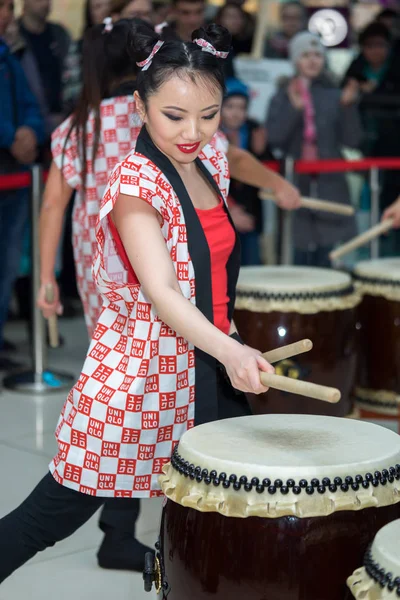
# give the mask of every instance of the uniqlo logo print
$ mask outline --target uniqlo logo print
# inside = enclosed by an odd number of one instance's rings
[[[76,446],[82,448],[86,448],[87,444],[87,437],[85,432],[79,431],[72,429],[71,432],[71,444],[72,446]]]
[[[83,394],[81,394],[78,405],[78,412],[85,415],[90,415],[91,409],[93,402],[93,398],[91,398]]]
[[[115,488],[116,476],[115,474],[101,474],[103,473],[99,474],[98,484],[98,488],[102,490],[112,490]]]
[[[188,379],[188,372],[187,370],[183,372],[182,372],[177,375],[177,388],[178,390],[186,388],[189,384]]]
[[[57,470],[56,469],[53,473],[53,477],[57,483],[62,484],[63,482],[63,481],[59,474]]]
[[[175,263],[177,259],[177,247],[175,246],[173,246],[170,253],[171,258],[172,262],[174,262]]]
[[[195,388],[194,386],[190,386],[189,397],[189,403],[191,403],[195,401]]]
[[[186,422],[188,417],[188,406],[183,406],[185,407],[180,407],[176,408],[175,415],[175,424],[181,424]]]
[[[105,383],[112,374],[113,373],[113,369],[104,365],[100,364],[94,372],[92,376],[97,381]]]
[[[158,340],[156,341],[151,341],[150,348],[150,358],[153,358],[158,355],[159,351],[159,344]]]
[[[97,172],[95,177],[96,179],[96,183],[98,186],[102,186],[107,185],[108,177],[108,176],[107,172]]]
[[[134,377],[134,376],[125,375],[124,379],[122,383],[118,389],[120,390],[118,391],[128,392],[135,378]]]
[[[124,355],[117,367],[117,370],[122,373],[126,373],[129,360],[129,357]]]
[[[172,441],[173,435],[173,426],[171,425],[167,425],[169,426],[160,427],[158,431],[157,443],[161,443],[167,441]]]
[[[129,319],[128,324],[128,336],[129,338],[133,338],[134,337],[134,333],[136,321],[135,319]]]
[[[121,142],[118,144],[118,148],[119,156],[127,155],[126,154],[130,151],[130,143],[128,142]]]
[[[97,189],[92,187],[88,187],[86,191],[86,199],[88,202],[91,201],[98,201],[98,198]],[[104,204],[106,200],[105,198],[102,204]]]
[[[98,323],[94,332],[93,337],[94,340],[98,340],[103,337],[103,336],[108,330],[108,328],[104,325],[100,323]]]
[[[109,301],[115,303],[116,303],[122,300],[122,299],[121,295],[114,291],[109,291],[106,295]]]
[[[150,490],[151,479],[151,475],[146,475],[142,476],[139,476],[135,477],[134,482],[134,490],[137,491],[143,491]]]
[[[124,353],[125,353],[127,345],[127,336],[123,335],[121,335],[121,336],[114,348],[115,351],[123,354]]]
[[[108,104],[102,104],[100,108],[102,118],[103,117],[110,117],[114,116],[115,113],[114,104],[112,103]]]
[[[98,420],[92,418],[89,420],[88,429],[88,434],[99,439],[103,438],[104,430],[104,423]]]
[[[71,426],[73,425],[74,420],[77,413],[77,410],[74,406],[70,411],[66,420],[66,423]]]
[[[183,262],[178,262],[177,265],[177,279],[180,281],[188,281],[189,279],[188,264]]]
[[[195,297],[195,283],[194,279],[191,279],[190,282],[190,297],[193,298]]]
[[[85,373],[81,373],[81,374],[75,386],[75,387],[78,391],[82,391],[89,378],[88,375],[83,374]]]
[[[78,466],[67,463],[66,463],[64,471],[64,479],[76,483],[80,483],[81,480],[82,468]]]
[[[195,366],[195,354],[194,350],[190,350],[188,354],[188,367],[190,368],[194,368]]]
[[[121,174],[121,185],[125,185],[138,186],[139,184],[139,177],[135,175],[133,175]]]
[[[91,488],[87,486],[83,486],[81,485],[79,489],[80,493],[91,496],[95,496],[96,494],[96,490],[95,488]]]
[[[164,323],[161,327],[160,332],[160,337],[175,337],[175,334],[174,330],[169,327],[165,324]]]
[[[117,115],[116,119],[116,123],[117,129],[128,129],[129,125],[129,119],[127,114],[123,114],[125,115]]]
[[[119,333],[123,332],[127,321],[127,317],[123,315],[118,315],[111,328],[113,330]]]
[[[145,349],[145,340],[133,339],[131,354],[132,356],[140,358],[143,358]]]
[[[104,361],[105,359],[111,351],[111,348],[110,348],[99,342],[92,348],[92,349],[89,354],[90,357],[100,362]]]
[[[116,130],[114,129],[106,129],[108,130],[103,130],[103,138],[105,143],[115,143],[117,140]]]
[[[101,456],[111,458],[118,458],[118,457],[120,453],[120,443],[111,442],[107,442],[103,441],[102,444],[101,452]]]
[[[164,458],[156,458],[153,463],[152,473],[155,474],[161,474],[163,468],[170,460],[170,459],[166,457]]]
[[[89,470],[98,472],[99,471],[100,463],[100,457],[96,454],[92,452],[87,451],[85,455],[84,464],[84,468]]]
[[[156,411],[153,411],[149,412],[143,412],[142,417],[142,429],[146,430],[153,429],[157,429],[159,425],[159,413]]]
[[[117,474],[122,475],[127,475],[132,476],[135,474],[136,468],[136,460],[132,459],[127,459],[123,458],[118,460]]]
[[[159,366],[160,374],[176,374],[177,368],[177,360],[176,356],[160,356],[159,359]]]
[[[151,319],[150,314],[151,316],[151,308],[150,304],[139,302],[138,301],[137,308],[137,319],[144,321],[150,321]]]
[[[186,243],[187,241],[187,233],[186,226],[184,225],[179,225],[179,234],[178,241],[181,243]]]
[[[124,416],[124,411],[120,409],[114,408],[109,406],[107,410],[106,419],[106,423],[113,425],[119,426],[123,426]]]
[[[139,428],[139,430],[128,428],[123,428],[122,433],[122,443],[125,444],[136,444],[139,442],[140,438],[141,431]]]
[[[138,459],[144,461],[151,460],[153,459],[155,454],[156,446],[155,444],[147,445],[141,444],[139,445],[138,454]]]
[[[160,396],[160,410],[171,410],[175,408],[176,400],[176,393],[174,392],[170,392],[168,393],[161,393]]]
[[[58,444],[58,459],[63,461],[67,460],[66,459],[71,445],[64,442],[59,441]]]
[[[177,349],[177,355],[182,355],[188,352],[188,344],[186,340],[185,339],[181,337],[177,337],[176,341]]]
[[[127,399],[126,406],[126,410],[130,412],[133,412],[138,413],[142,411],[142,408],[144,396],[142,395],[136,395],[128,394]]]
[[[86,255],[84,256],[83,257],[83,265],[85,269],[87,269],[91,268],[93,259],[92,258],[91,256]]]
[[[114,157],[107,157],[107,168],[109,172],[115,167],[118,162],[118,157]]]
[[[105,404],[108,404],[111,399],[115,393],[115,390],[111,388],[108,386],[104,385],[96,395],[95,398],[96,400]]]
[[[145,389],[145,393],[155,393],[159,392],[159,378],[158,374],[154,374],[150,376],[149,376],[146,382]]]

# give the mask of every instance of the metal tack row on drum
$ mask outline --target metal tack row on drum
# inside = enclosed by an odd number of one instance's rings
[[[369,545],[380,528],[400,517],[400,437],[393,432],[373,424],[349,419],[307,415],[260,415],[205,424],[188,431],[183,435],[169,465],[165,466],[160,482],[167,500],[163,509],[156,568],[146,568],[147,585],[153,578],[163,599],[176,600],[204,600],[208,598],[238,600],[344,600],[348,591],[346,580],[360,566]]]

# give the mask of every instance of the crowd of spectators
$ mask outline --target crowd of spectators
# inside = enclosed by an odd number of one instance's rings
[[[47,167],[50,160],[50,142],[52,131],[74,110],[81,88],[82,33],[111,15],[113,19],[140,17],[158,26],[164,24],[163,35],[189,41],[192,32],[210,18],[229,29],[233,38],[231,56],[226,63],[227,93],[223,106],[221,127],[231,143],[249,150],[262,159],[288,155],[302,159],[336,158],[341,156],[343,146],[357,148],[370,156],[400,156],[400,143],[396,125],[400,119],[399,15],[395,10],[385,9],[360,33],[357,41],[359,50],[340,82],[329,74],[326,52],[319,39],[307,32],[306,8],[298,0],[288,0],[279,6],[279,29],[267,35],[263,53],[265,58],[291,60],[294,76],[280,83],[263,122],[256,122],[249,117],[250,89],[235,76],[234,57],[251,51],[255,32],[255,17],[247,11],[242,0],[229,0],[217,10],[211,11],[205,0],[115,0],[87,0],[84,9],[83,32],[69,32],[61,25],[50,20],[51,0],[23,0],[21,16],[15,18],[13,0],[0,0],[0,97],[2,106],[0,132],[0,174],[24,171],[37,160]],[[21,313],[26,313],[29,273],[21,270],[21,252],[27,247],[29,200],[27,191],[0,192],[0,245],[2,252],[0,267],[0,371],[16,365],[9,355],[12,345],[3,338],[4,325],[8,317],[13,288],[20,299]],[[355,232],[355,222],[347,221],[348,232],[341,220],[328,217],[318,220],[299,210],[295,230],[295,259],[298,264],[326,265],[328,252],[339,237],[348,237]],[[232,213],[242,239],[243,264],[259,264],[262,260],[259,247],[259,236],[263,227],[261,204],[256,190],[233,181],[231,189]],[[318,178],[303,177],[298,183],[302,193],[336,201],[350,201],[345,177],[324,175]],[[72,315],[76,308],[70,225],[67,218],[62,255],[60,277],[63,283],[65,312]],[[386,172],[382,184],[382,210],[400,194],[400,173]]]

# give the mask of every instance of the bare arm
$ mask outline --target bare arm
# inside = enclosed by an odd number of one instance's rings
[[[67,184],[61,172],[53,161],[51,166],[44,193],[44,198],[40,214],[39,223],[40,274],[41,287],[39,293],[38,300],[38,304],[42,310],[45,317],[49,316],[56,313],[59,307],[59,299],[58,288],[55,278],[55,268],[57,252],[62,233],[64,216],[73,192],[72,188]],[[50,304],[46,303],[44,296],[44,289],[47,284],[52,284],[56,293],[54,302]]]
[[[158,213],[141,199],[120,194],[112,213],[114,221],[132,266],[143,288],[144,293],[152,304],[158,315],[166,324],[196,347],[209,354],[224,364],[234,387],[243,391],[253,391],[258,394],[266,390],[260,382],[259,369],[271,372],[272,367],[263,359],[258,351],[243,346],[223,333],[208,320],[196,307],[182,295],[171,259],[161,232]]]
[[[276,195],[278,205],[282,208],[290,210],[300,208],[301,198],[297,189],[278,174],[267,168],[257,159],[251,153],[230,144],[227,154],[231,176],[241,182],[259,188],[271,189]]]

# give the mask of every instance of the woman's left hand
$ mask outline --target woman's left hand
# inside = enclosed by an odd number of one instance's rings
[[[279,207],[285,210],[295,210],[301,207],[301,196],[299,190],[289,182],[282,178],[280,183],[278,187],[274,190],[276,198],[276,202]]]

